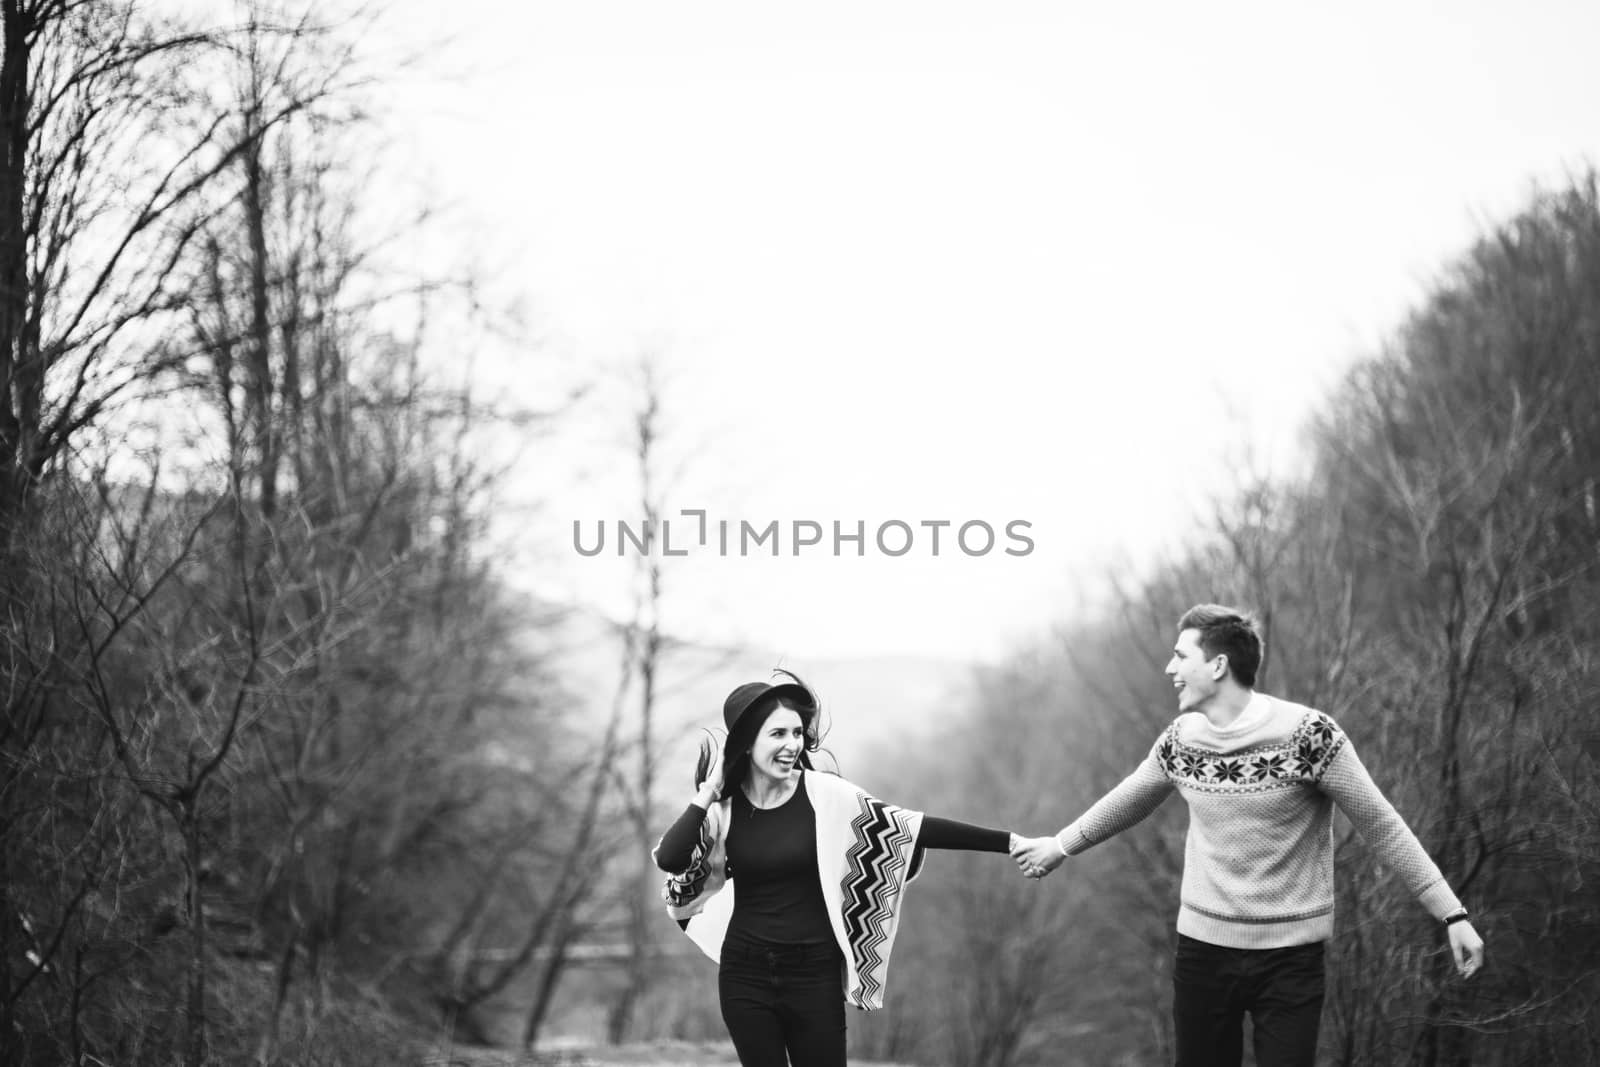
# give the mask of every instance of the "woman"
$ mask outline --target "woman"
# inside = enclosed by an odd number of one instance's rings
[[[722,1015],[744,1067],[842,1067],[845,1063],[845,1002],[867,1011],[880,1007],[905,884],[918,873],[924,848],[1009,853],[1016,835],[933,817],[878,801],[838,776],[814,771],[810,755],[820,747],[818,700],[799,678],[785,671],[791,682],[741,684],[724,702],[727,739],[720,752],[702,750],[694,800],[660,840],[653,857],[669,875],[663,893],[670,913],[709,956],[720,961],[719,988]]]

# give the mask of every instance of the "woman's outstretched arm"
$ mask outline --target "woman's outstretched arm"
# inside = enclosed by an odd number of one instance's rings
[[[1013,835],[1008,832],[937,817],[924,815],[917,843],[920,848],[967,851],[1008,852]]]

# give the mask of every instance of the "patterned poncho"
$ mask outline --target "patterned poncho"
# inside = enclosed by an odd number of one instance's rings
[[[842,778],[826,773],[801,771],[815,815],[819,877],[833,932],[845,959],[845,1001],[865,1011],[882,1008],[890,958],[898,927],[905,886],[919,873],[921,853],[915,848],[924,813],[882,802]],[[736,881],[726,878],[726,835],[731,815],[731,801],[726,799],[709,808],[690,866],[682,874],[667,876],[662,893],[669,913],[708,956],[717,961],[733,910]]]

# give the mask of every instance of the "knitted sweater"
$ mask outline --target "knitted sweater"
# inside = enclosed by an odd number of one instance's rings
[[[1326,939],[1332,934],[1334,914],[1332,808],[1337,803],[1383,864],[1395,870],[1432,916],[1442,919],[1461,905],[1432,860],[1372,780],[1343,731],[1327,714],[1257,692],[1234,722],[1218,729],[1201,713],[1182,714],[1161,735],[1139,768],[1058,835],[1065,852],[1073,856],[1142,821],[1176,788],[1190,810],[1177,932],[1220,946],[1257,949],[1290,946]]]

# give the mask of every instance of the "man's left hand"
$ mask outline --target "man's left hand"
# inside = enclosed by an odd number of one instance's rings
[[[1469,921],[1460,921],[1449,925],[1447,929],[1452,955],[1459,974],[1464,978],[1471,978],[1482,968],[1484,959],[1484,943]]]

